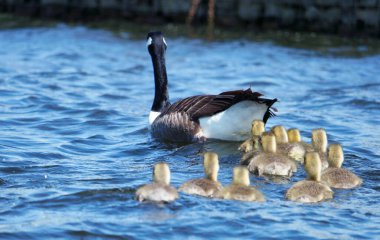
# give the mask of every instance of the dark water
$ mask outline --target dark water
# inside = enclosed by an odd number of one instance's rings
[[[293,183],[306,177],[302,169],[288,182],[277,183],[251,175],[251,183],[259,188],[267,198],[267,203],[249,203],[206,199],[182,194],[178,201],[167,205],[142,204],[133,200],[136,187],[151,181],[151,168],[156,161],[166,161],[171,165],[173,185],[177,187],[187,179],[202,177],[201,152],[212,149],[221,155],[220,182],[230,184],[232,168],[240,161],[236,143],[211,141],[205,144],[178,145],[161,143],[151,138],[146,123],[154,89],[151,64],[144,38],[132,37],[127,33],[116,35],[104,30],[93,30],[81,27],[58,26],[49,28],[26,28],[0,31],[0,162],[0,238],[32,239],[53,238],[117,239],[121,238],[140,239],[152,238],[167,239],[191,238],[270,238],[278,237],[295,238],[331,238],[346,239],[375,238],[380,236],[380,185],[380,127],[380,55],[364,52],[372,46],[334,46],[324,51],[289,48],[267,41],[234,40],[209,42],[202,40],[168,37],[167,61],[171,99],[177,99],[191,95],[251,87],[270,97],[280,98],[278,117],[269,120],[268,127],[277,124],[300,128],[305,139],[310,141],[310,130],[319,127],[326,128],[330,142],[342,142],[345,152],[345,166],[364,179],[363,187],[352,190],[337,190],[333,200],[317,204],[300,204],[284,200],[284,193]],[[352,57],[339,55],[348,49],[353,52]]]

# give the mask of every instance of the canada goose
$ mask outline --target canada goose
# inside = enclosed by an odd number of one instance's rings
[[[313,129],[312,132],[312,145],[315,151],[319,154],[322,166],[322,170],[326,169],[328,167],[327,154],[327,149],[328,143],[326,131],[322,128],[317,128],[319,129]]]
[[[256,173],[260,176],[263,175],[270,175],[285,176],[290,177],[297,169],[295,162],[284,155],[277,153],[277,147],[275,137],[270,133],[264,133],[261,139],[262,142],[263,152],[253,157],[250,162],[248,166],[249,171]]]
[[[327,185],[320,183],[321,177],[321,163],[320,158],[318,153],[314,152],[310,152],[306,154],[305,163],[305,169],[308,175],[308,180],[304,180],[296,183],[286,192],[286,198],[292,201],[302,202],[309,203],[314,202],[318,202],[323,200],[333,198],[333,191]]]
[[[189,194],[193,194],[208,197],[213,197],[222,189],[222,185],[218,182],[217,177],[219,169],[219,163],[217,154],[212,152],[206,152],[204,155],[204,160],[203,164],[204,166],[205,178],[201,179],[195,179],[185,182],[179,189],[179,191]]]
[[[261,136],[265,130],[264,122],[260,120],[253,120],[252,125],[251,132],[252,136],[241,144],[238,149],[244,153],[241,159],[240,164],[244,165],[248,165],[251,159],[262,151],[261,140]]]
[[[294,160],[298,161],[302,163],[303,163],[304,160],[304,156],[306,152],[304,147],[302,145],[294,143],[290,143],[288,139],[288,135],[286,130],[282,125],[273,126],[271,130],[275,136],[277,145],[277,151],[279,154],[283,154]]]
[[[235,167],[233,170],[233,181],[231,185],[226,187],[219,193],[219,197],[225,199],[233,200],[248,201],[261,201],[259,202],[265,201],[265,199],[262,193],[253,187],[250,186],[249,174],[248,170],[244,167],[238,166],[240,167]]]
[[[154,165],[153,176],[153,183],[145,185],[139,188],[136,192],[136,199],[139,201],[167,202],[173,201],[178,198],[178,193],[176,189],[170,186],[170,171],[169,166],[165,163],[158,163]]]
[[[155,87],[155,94],[154,99],[149,117],[149,122],[152,134],[154,137],[170,141],[183,142],[203,141],[209,138],[234,141],[241,141],[249,137],[249,128],[253,119],[262,119],[265,123],[273,114],[271,107],[277,100],[261,98],[262,94],[257,92],[252,92],[251,89],[230,91],[221,93],[217,95],[201,95],[189,97],[171,104],[169,98],[167,83],[168,83],[165,62],[165,54],[167,47],[166,42],[161,32],[150,32],[147,36],[147,47],[152,59],[154,73]]]
[[[340,188],[347,189],[356,187],[362,184],[362,179],[357,176],[349,170],[341,168],[344,158],[343,150],[340,144],[330,144],[328,150],[328,159],[329,167],[322,172],[321,181],[331,187],[336,188]]]

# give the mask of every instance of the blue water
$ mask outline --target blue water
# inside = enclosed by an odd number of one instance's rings
[[[278,116],[269,120],[268,127],[278,124],[300,128],[306,141],[310,141],[310,130],[319,127],[326,128],[330,142],[343,143],[345,154],[344,166],[363,178],[364,184],[359,188],[351,190],[336,190],[334,200],[316,204],[302,204],[286,201],[283,194],[295,182],[306,177],[301,168],[290,181],[275,182],[251,175],[251,184],[257,186],[267,198],[266,203],[250,203],[209,199],[181,194],[179,201],[164,206],[134,201],[134,192],[141,185],[151,181],[151,168],[156,161],[168,161],[172,172],[172,184],[177,187],[186,180],[203,176],[200,153],[209,150],[216,151],[220,156],[221,166],[219,178],[223,184],[230,184],[232,168],[239,162],[238,143],[211,141],[204,144],[182,145],[163,143],[151,138],[147,125],[147,119],[154,92],[152,68],[143,37],[133,37],[127,31],[120,34],[82,27],[57,26],[41,28],[24,28],[0,31],[0,238],[33,239],[52,238],[111,239],[177,239],[228,238],[329,238],[346,239],[373,238],[380,237],[380,163],[380,99],[380,55],[368,53],[343,57],[339,52],[347,46],[332,47],[325,51],[280,46],[269,40],[257,42],[241,39],[226,41],[210,41],[180,37],[167,37],[168,46],[167,61],[171,99],[177,99],[196,94],[213,93],[250,87],[270,97],[278,97]],[[366,51],[368,46],[353,47],[352,51]]]

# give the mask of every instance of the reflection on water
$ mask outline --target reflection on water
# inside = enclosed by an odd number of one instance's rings
[[[264,36],[246,32],[241,39],[231,33],[227,36],[215,29],[215,41],[178,37],[182,30],[173,26],[166,26],[168,46],[167,63],[172,100],[192,95],[252,87],[270,97],[279,97],[277,118],[270,119],[268,125],[283,124],[288,127],[299,127],[305,141],[310,141],[310,133],[313,128],[322,127],[326,128],[330,142],[342,142],[346,154],[344,166],[358,174],[365,182],[359,189],[336,191],[334,199],[325,203],[307,205],[284,201],[285,191],[295,182],[306,177],[302,167],[291,180],[258,178],[251,175],[251,182],[264,193],[268,201],[264,203],[247,203],[206,199],[182,194],[177,202],[166,205],[142,204],[134,201],[134,190],[151,179],[151,168],[156,161],[168,161],[172,171],[172,184],[177,187],[186,180],[202,176],[201,153],[210,150],[220,153],[220,182],[230,184],[232,168],[239,162],[238,143],[211,141],[204,143],[186,145],[158,142],[151,138],[147,125],[147,118],[154,91],[150,58],[145,47],[145,33],[149,27],[141,26],[142,30],[114,31],[59,25],[55,27],[25,28],[0,31],[0,55],[3,60],[0,66],[0,129],[0,185],[2,192],[0,199],[0,237],[5,238],[77,237],[82,238],[174,238],[178,236],[205,238],[211,234],[216,237],[267,238],[273,236],[282,236],[290,238],[375,238],[379,233],[377,229],[380,223],[379,200],[379,155],[379,101],[377,97],[380,87],[378,44],[375,40],[366,42],[321,38],[317,36],[294,41],[285,33]]]

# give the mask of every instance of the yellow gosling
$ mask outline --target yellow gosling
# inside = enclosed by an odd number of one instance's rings
[[[298,161],[302,163],[303,163],[304,160],[304,156],[306,152],[305,148],[300,144],[296,143],[290,143],[288,138],[288,134],[285,128],[281,125],[276,125],[278,126],[274,126],[271,130],[275,136],[277,145],[277,151],[279,154],[283,154],[294,160]]]
[[[255,188],[251,186],[250,187],[249,173],[246,167],[239,166],[233,169],[233,179],[232,184],[225,188],[220,192],[219,197],[224,199],[244,201],[257,201],[262,202],[266,200],[262,193]]]
[[[314,149],[314,151],[318,152],[319,155],[321,160],[322,166],[322,170],[326,169],[328,167],[327,154],[327,147],[328,143],[326,131],[322,128],[320,128],[312,130],[312,145]]]
[[[281,154],[277,154],[277,146],[275,138],[273,134],[269,133],[263,133],[262,140],[263,152],[252,158],[251,162],[248,166],[248,170],[252,172],[256,173],[260,176],[265,175],[287,176],[288,177],[292,176],[293,172],[296,172],[297,168],[295,162],[286,156]]]
[[[145,185],[139,188],[136,192],[136,199],[139,201],[165,202],[169,202],[173,201],[179,197],[176,189],[169,185],[170,183],[170,171],[169,166],[165,163],[162,162],[155,164],[153,172],[153,183]]]
[[[287,133],[289,141],[289,143],[296,144],[301,144],[307,153],[308,152],[314,151],[314,149],[311,144],[305,143],[307,142],[302,141],[302,138],[299,129],[295,128],[292,128],[288,130]]]
[[[239,146],[238,150],[243,152],[246,153],[260,148],[260,138],[262,134],[265,130],[265,126],[263,121],[259,120],[255,120],[252,122],[251,133],[251,138],[250,138],[246,140]]]
[[[320,158],[318,153],[314,152],[310,152],[306,154],[305,163],[305,169],[308,175],[308,180],[304,180],[296,183],[287,191],[285,196],[288,200],[307,203],[313,203],[322,201],[333,197],[333,191],[326,185],[320,182],[321,178],[321,163]]]
[[[185,182],[179,189],[179,191],[189,194],[193,194],[202,196],[207,197],[213,197],[222,189],[222,185],[218,182],[217,178],[219,169],[219,165],[218,154],[211,152],[206,152],[204,155],[204,159],[203,163],[204,167],[205,178],[201,179],[195,179]]]
[[[357,176],[349,170],[341,168],[342,164],[343,164],[344,158],[343,150],[340,144],[330,144],[328,150],[328,159],[329,167],[322,172],[321,181],[327,185],[333,188],[349,189],[357,187],[363,183],[362,179]]]

